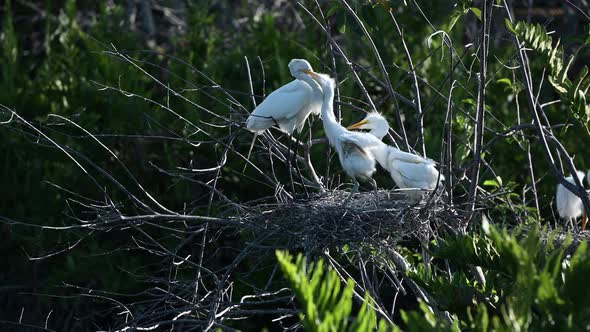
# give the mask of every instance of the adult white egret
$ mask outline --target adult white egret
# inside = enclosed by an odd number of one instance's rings
[[[346,174],[352,178],[354,186],[350,194],[345,201],[344,204],[349,201],[358,190],[359,185],[358,180],[371,180],[377,195],[377,186],[375,181],[372,176],[376,169],[376,162],[372,150],[384,145],[381,141],[374,136],[366,133],[354,132],[348,130],[337,122],[333,110],[333,106],[335,82],[332,78],[327,75],[310,72],[309,75],[319,83],[322,88],[324,97],[321,109],[321,116],[325,133],[331,146],[335,148],[339,158],[340,163]]]
[[[583,213],[584,209],[582,201],[579,197],[570,191],[561,184],[558,184],[556,192],[556,204],[559,216],[569,222],[573,229],[574,224],[574,220],[580,217]],[[581,183],[584,179],[584,173],[581,171],[575,171]],[[573,184],[575,183],[572,175],[565,177],[567,181]]]
[[[258,105],[246,120],[246,128],[254,133],[259,134],[276,124],[280,130],[291,135],[296,130],[300,133],[302,130],[306,120],[311,113],[319,115],[320,113],[323,97],[322,91],[318,83],[306,74],[313,70],[309,62],[303,59],[292,59],[288,65],[291,75],[296,79],[274,91],[265,98],[263,102]]]
[[[312,68],[308,61],[301,59],[292,59],[288,65],[291,75],[296,78],[291,82],[270,93],[253,111],[246,120],[246,128],[255,133],[247,155],[248,160],[250,155],[257,135],[263,132],[276,124],[281,131],[290,135],[289,140],[287,156],[287,162],[293,193],[295,190],[291,170],[291,155],[292,135],[295,130],[299,133],[297,139],[293,157],[296,168],[303,186],[303,181],[295,158],[297,154],[300,136],[307,118],[312,113],[318,115],[321,109],[323,93],[318,83],[306,74],[312,72]]]
[[[439,174],[434,161],[415,154],[402,151],[394,147],[386,145],[374,151],[375,156],[380,165],[388,171],[398,187],[405,188],[426,189],[431,190],[435,189],[439,180],[444,180],[443,176]],[[369,134],[376,136],[380,141],[388,132],[390,127],[386,119],[380,113],[372,112],[367,115],[364,119],[346,128],[349,129],[370,129]]]

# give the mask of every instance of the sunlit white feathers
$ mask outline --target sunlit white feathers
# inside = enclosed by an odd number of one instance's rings
[[[350,130],[357,129],[369,130],[369,133],[381,140],[386,136],[389,131],[390,126],[384,116],[379,113],[375,112],[371,112],[366,115],[364,119],[346,128]]]
[[[402,151],[394,147],[384,145],[375,147],[374,153],[380,165],[385,169],[390,172],[390,175],[399,188],[412,188],[434,190],[439,182],[445,179],[442,175],[439,178],[439,172],[434,161],[415,154]],[[348,127],[348,129],[368,129],[370,133],[380,140],[388,133],[390,127],[386,119],[380,114],[376,112],[368,113],[364,119]]]
[[[322,91],[318,84],[305,73],[312,71],[312,67],[306,60],[300,59],[293,59],[289,64],[289,69],[295,80],[281,87],[270,94],[255,108],[246,121],[246,128],[249,130],[258,134],[268,129],[276,124],[280,130],[291,135],[295,130],[301,132],[309,115],[313,113],[318,114],[320,113],[323,96]]]
[[[355,186],[351,194],[355,192],[358,188],[358,184],[357,179],[372,179],[372,176],[376,169],[376,162],[372,151],[376,146],[384,144],[378,139],[367,133],[353,132],[348,130],[337,122],[333,112],[333,104],[335,83],[333,79],[326,75],[314,73],[309,74],[320,84],[324,93],[324,98],[321,110],[321,115],[325,133],[330,144],[336,149],[340,163],[345,172],[352,178]]]
[[[582,200],[576,195],[570,191],[561,184],[558,184],[556,194],[556,204],[559,216],[564,219],[576,219],[581,216],[584,210]],[[581,171],[576,171],[577,175],[581,183],[584,179],[584,173]],[[575,183],[572,175],[565,177],[567,181],[573,184]]]
[[[434,161],[411,153],[405,152],[393,147],[388,147],[388,152],[387,168],[392,178],[400,188],[412,188],[434,190],[437,186],[438,181],[444,180],[443,176],[439,174]]]

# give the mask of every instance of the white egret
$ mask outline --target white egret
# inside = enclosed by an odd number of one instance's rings
[[[582,201],[579,197],[570,191],[561,184],[558,184],[556,192],[556,204],[559,216],[569,222],[573,229],[574,224],[574,220],[580,217],[583,213],[584,209]],[[575,171],[581,183],[584,179],[584,173],[581,171]],[[575,183],[572,175],[565,177],[567,181],[573,184]]]
[[[299,142],[300,136],[306,120],[311,113],[318,115],[321,109],[323,93],[318,83],[306,74],[312,72],[312,68],[308,61],[301,59],[292,59],[288,65],[291,75],[296,78],[291,82],[270,93],[253,111],[246,120],[246,128],[255,133],[247,155],[248,160],[257,135],[275,125],[282,131],[290,135],[289,140],[287,158],[289,173],[291,177],[292,190],[294,191],[294,187],[291,172],[291,160],[290,156],[293,132],[296,130],[298,133],[294,156],[295,158]],[[301,178],[296,160],[295,161],[295,166]]]
[[[311,72],[309,75],[319,83],[322,88],[324,96],[321,111],[321,116],[323,123],[325,133],[331,146],[335,148],[339,158],[340,163],[346,174],[352,178],[354,186],[352,191],[344,203],[348,202],[358,190],[359,185],[358,180],[371,180],[377,195],[377,186],[375,181],[372,176],[376,169],[376,162],[372,150],[384,145],[381,141],[374,136],[366,133],[353,132],[348,130],[337,122],[333,110],[334,91],[335,83],[333,79],[326,75]]]
[[[392,178],[400,188],[405,188],[426,189],[431,190],[435,189],[439,180],[444,180],[443,176],[439,174],[434,161],[415,154],[402,151],[394,147],[386,145],[374,151],[375,156],[382,167],[389,171]],[[390,127],[386,119],[380,113],[372,112],[367,115],[364,119],[346,128],[349,129],[370,129],[369,134],[376,136],[380,141],[388,132]]]
[[[308,61],[301,59],[292,59],[288,65],[291,75],[296,79],[274,91],[265,98],[263,102],[258,105],[246,120],[246,128],[254,133],[259,134],[276,124],[280,130],[291,135],[296,130],[300,133],[302,130],[306,120],[311,113],[319,115],[320,113],[323,97],[322,90],[316,81],[309,77],[306,73],[312,72],[312,68]]]
[[[588,218],[587,214],[585,209],[584,209],[583,213],[582,228],[581,226],[582,231],[584,231],[586,227]],[[590,186],[590,169],[587,173],[586,178],[587,181]]]
[[[390,127],[388,121],[380,113],[372,112],[368,113],[364,119],[346,128],[350,130],[357,129],[363,129],[370,130],[369,133],[381,140],[386,136],[389,131]]]

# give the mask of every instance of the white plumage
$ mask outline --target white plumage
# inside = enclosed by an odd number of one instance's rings
[[[340,163],[345,172],[353,179],[354,187],[350,195],[346,200],[347,202],[358,189],[358,179],[372,180],[373,184],[376,189],[376,182],[371,178],[376,169],[376,164],[375,157],[373,153],[374,149],[384,144],[374,136],[366,133],[352,132],[348,130],[337,122],[333,112],[333,104],[335,83],[333,79],[326,75],[314,73],[310,73],[310,76],[318,82],[322,88],[324,94],[323,103],[321,110],[321,115],[325,133],[330,144],[336,149]]]
[[[433,190],[435,189],[439,180],[439,172],[434,161],[414,154],[402,151],[394,147],[387,146],[387,155],[385,163],[380,163],[383,167],[389,171],[392,178],[400,188],[411,188]],[[441,174],[440,181],[445,180]]]
[[[560,217],[569,221],[579,218],[582,214],[584,210],[582,200],[576,195],[570,191],[561,184],[558,184],[556,194],[556,202],[558,213]],[[584,178],[584,173],[581,171],[576,171],[577,175],[581,183]],[[575,183],[572,175],[565,177],[567,181],[573,184]]]
[[[289,68],[291,73],[296,79],[274,91],[266,97],[266,99],[255,108],[246,121],[246,128],[254,133],[258,134],[268,129],[276,124],[280,130],[291,135],[296,130],[300,133],[304,127],[305,121],[310,114],[319,114],[321,107],[323,97],[321,89],[317,82],[310,78],[306,73],[312,71],[312,67],[306,60],[300,59],[293,59],[289,64]]]
[[[434,161],[412,153],[405,152],[393,147],[384,144],[374,149],[375,156],[380,165],[389,172],[391,176],[399,188],[409,188],[426,189],[431,190],[435,189],[439,180],[439,172]],[[348,127],[348,129],[370,129],[369,133],[375,136],[380,140],[389,132],[389,125],[386,119],[379,113],[374,112],[368,114],[364,119],[359,122]],[[440,181],[445,179],[441,174]]]
[[[343,133],[337,138],[337,142],[335,145],[341,165],[346,173],[353,179],[358,179],[356,178],[367,180],[371,179],[373,174],[376,170],[376,161],[371,151],[370,147],[378,143],[363,139],[363,137],[359,137],[353,133]]]
[[[371,112],[366,115],[364,119],[354,124],[347,127],[347,129],[351,130],[358,129],[365,129],[369,130],[369,133],[381,140],[386,136],[389,131],[390,127],[387,121],[384,116],[377,112]]]

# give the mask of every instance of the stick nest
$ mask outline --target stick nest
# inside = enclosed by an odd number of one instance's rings
[[[275,243],[287,244],[288,248],[303,248],[307,252],[322,252],[331,247],[339,247],[343,245],[358,246],[369,244],[392,247],[399,241],[408,237],[416,237],[422,240],[430,239],[439,227],[444,225],[452,227],[457,224],[459,217],[445,202],[445,196],[439,193],[398,190],[381,190],[377,192],[358,192],[344,205],[343,204],[351,192],[339,190],[334,190],[310,194],[309,198],[297,199],[290,203],[259,203],[249,206],[247,214],[242,216],[254,227],[255,232],[261,232],[268,238],[281,237]]]

